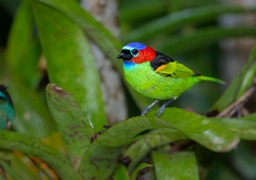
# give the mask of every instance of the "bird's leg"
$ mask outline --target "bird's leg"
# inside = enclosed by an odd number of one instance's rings
[[[159,101],[160,100],[155,100],[154,102],[147,107],[142,111],[141,116],[145,116],[152,107],[156,105]]]
[[[169,104],[177,99],[176,97],[173,98],[167,101],[160,107],[156,113],[158,118],[160,115],[161,117],[161,115],[165,109]]]

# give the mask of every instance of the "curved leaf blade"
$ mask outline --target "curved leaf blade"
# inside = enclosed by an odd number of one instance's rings
[[[209,118],[190,112],[181,109],[175,108],[169,108],[164,111],[160,119],[170,123],[173,127],[179,130],[191,139],[195,141],[213,151],[221,152],[222,151],[229,151],[234,148],[238,144],[239,140],[238,135],[230,130],[216,125],[215,123],[211,122]]]
[[[190,34],[181,35],[175,36],[170,37],[160,44],[156,46],[164,52],[169,52],[169,54],[176,54],[183,53],[187,51],[191,51],[197,48],[205,46],[208,44],[214,43],[226,38],[236,37],[247,36],[256,36],[256,28],[254,27],[234,27],[230,28],[224,27],[209,27],[211,28],[207,28],[196,31],[194,33]]]
[[[33,7],[40,38],[45,56],[46,56],[50,81],[55,83],[71,93],[75,98],[88,119],[89,123],[93,127],[95,132],[100,131],[107,122],[104,111],[104,106],[100,84],[99,76],[87,41],[81,29],[74,23],[64,15],[44,4],[38,2],[34,2]]]
[[[255,61],[256,55],[256,44],[255,44],[249,57],[246,63],[242,68],[239,73],[234,79],[229,86],[222,96],[216,101],[212,108],[217,110],[220,112],[225,109],[229,105],[241,97],[242,94],[252,85],[256,72],[256,59]]]
[[[121,70],[121,62],[115,60],[118,53],[120,53],[122,47],[120,41],[106,28],[103,25],[90,15],[90,14],[80,7],[78,3],[74,1],[62,0],[37,0],[40,2],[48,5],[54,8],[55,8],[67,16],[79,25],[85,29],[85,31],[89,37],[93,39],[96,44],[102,49],[116,67],[120,70]]]
[[[168,15],[155,20],[150,22],[147,24],[143,25],[135,30],[124,36],[124,41],[127,42],[134,41],[134,40],[138,41],[142,41],[159,33],[163,33],[167,32],[169,33],[179,28],[183,25],[185,24],[198,23],[208,21],[226,13],[236,13],[255,12],[256,10],[255,8],[247,8],[239,6],[230,6],[219,4],[215,4],[215,5],[199,7],[195,8],[188,9],[174,13]]]
[[[182,179],[199,180],[199,173],[197,164],[195,154],[191,152],[179,152],[172,154],[167,153],[157,151],[159,152],[153,152],[153,156],[152,154],[154,165],[155,171],[157,179]]]
[[[146,130],[154,129],[159,128],[173,128],[178,130],[186,136],[213,151],[221,152],[224,151],[228,151],[232,149],[236,146],[239,141],[238,135],[230,130],[225,128],[219,127],[208,118],[200,115],[177,108],[167,108],[159,119],[151,116],[141,117],[137,117],[131,118],[121,122],[106,130],[96,141],[98,143],[105,146],[116,147],[128,144],[132,142],[140,133]]]
[[[188,138],[179,131],[176,130],[171,128],[160,128],[158,129],[152,130],[146,134],[138,137],[136,138],[137,140],[133,143],[124,151],[123,156],[124,158],[128,158],[130,161],[128,168],[129,166],[129,172],[131,172],[135,167],[144,157],[148,155],[149,152],[153,149],[161,146],[168,143],[183,140],[187,140]]]
[[[75,100],[71,95],[60,88],[53,84],[48,84],[46,88],[46,95],[49,109],[56,122],[58,129],[62,136],[64,140],[68,153],[70,160],[72,165],[77,169],[84,154],[87,150],[90,145],[90,139],[93,134],[93,130],[91,126],[86,125],[86,121],[84,116]]]

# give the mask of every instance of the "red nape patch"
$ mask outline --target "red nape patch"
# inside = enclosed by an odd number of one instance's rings
[[[138,55],[132,59],[132,62],[137,63],[141,63],[154,60],[156,56],[156,51],[152,48],[148,46],[144,49],[139,51]]]

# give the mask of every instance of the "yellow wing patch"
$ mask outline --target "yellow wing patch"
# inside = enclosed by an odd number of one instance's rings
[[[167,65],[168,64],[164,64],[160,66],[154,71],[158,72],[162,72],[160,71],[163,70]]]
[[[155,71],[159,74],[164,76],[168,76],[176,78],[185,78],[190,77],[194,75],[196,75],[196,73],[187,67],[182,64],[181,64],[176,61],[174,62],[170,62],[166,64],[159,66]]]

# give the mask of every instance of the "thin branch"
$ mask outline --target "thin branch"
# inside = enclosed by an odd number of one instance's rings
[[[253,81],[252,87],[249,88],[240,98],[225,109],[216,116],[217,117],[230,117],[234,114],[236,110],[240,108],[245,104],[255,91],[256,87],[256,79],[254,79],[254,83]]]

